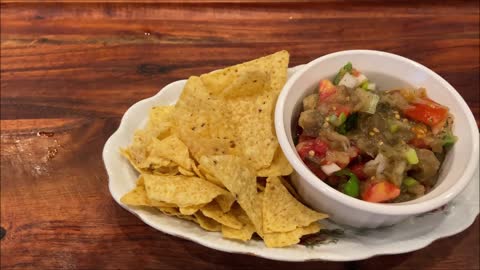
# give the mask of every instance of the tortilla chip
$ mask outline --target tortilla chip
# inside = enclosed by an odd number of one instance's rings
[[[196,175],[201,178],[204,179],[206,179],[204,175],[202,173],[198,167],[195,163],[196,162],[192,162],[192,169],[195,174]]]
[[[218,204],[224,213],[228,212],[231,208],[236,199],[235,198],[232,194],[222,194],[224,195],[220,195],[214,199]]]
[[[199,77],[190,77],[187,82],[179,99],[175,106],[174,114],[175,132],[181,140],[185,142],[192,154],[194,158],[198,161],[202,155],[226,154],[231,152],[229,141],[235,137],[236,128],[234,123],[229,120],[230,115],[223,101],[220,99],[211,95],[205,87]]]
[[[164,214],[171,216],[175,216],[179,217],[182,216],[178,208],[174,207],[155,207],[159,210]]]
[[[244,157],[255,170],[269,167],[278,146],[273,125],[273,111],[278,94],[286,81],[288,64],[288,52],[283,51],[262,58],[197,77],[190,77],[186,84],[181,96],[175,107],[174,117],[176,122],[176,132],[181,139],[186,142],[197,162],[202,155],[239,155]]]
[[[201,205],[194,205],[190,206],[182,207],[179,208],[180,213],[184,215],[192,215],[197,212],[200,208],[204,207],[204,204],[199,204]]]
[[[155,106],[150,109],[149,115],[149,119],[146,126],[145,130],[155,135],[154,138],[161,139],[165,138],[171,134],[171,130],[173,123],[171,118],[174,106]]]
[[[119,200],[124,204],[134,206],[151,206],[150,202],[146,194],[145,187],[143,186],[138,186],[126,194],[122,196],[123,197]]]
[[[121,202],[128,205],[135,206],[146,206],[161,207],[165,207],[169,208],[171,207],[175,207],[175,205],[160,201],[154,200],[149,199],[146,192],[145,186],[137,184],[137,186],[132,190],[121,198]],[[140,177],[138,181],[139,182],[143,182],[143,177]]]
[[[186,207],[196,205],[205,204],[211,202],[212,200],[220,195],[230,195],[227,191],[203,179],[195,177],[188,177],[179,175],[175,176],[165,176],[143,175],[147,194],[150,199],[174,204],[180,207]]]
[[[164,208],[165,207],[169,208],[176,207],[176,205],[174,204],[164,202],[156,200],[149,199],[149,206],[156,207]]]
[[[144,179],[142,175],[139,175],[141,176],[137,179],[136,184],[136,186],[144,186]]]
[[[153,128],[158,125],[162,123],[167,123],[171,122],[172,118],[171,119],[173,111],[174,107],[175,106],[155,106],[150,109],[149,114],[149,120],[147,124],[147,128]]]
[[[296,228],[295,230],[287,232],[269,233],[265,233],[263,238],[266,246],[271,248],[275,248],[288,246],[293,245],[299,243],[302,236],[319,232],[321,228],[320,223],[315,222],[305,227]]]
[[[214,203],[210,203],[206,205],[200,209],[203,214],[207,217],[211,218],[220,223],[231,228],[237,229],[241,229],[244,225],[230,212],[224,213],[220,207],[215,201]]]
[[[232,208],[231,213],[244,225],[240,229],[236,229],[223,225],[222,226],[222,236],[225,238],[234,239],[244,241],[250,240],[252,236],[255,231],[255,227],[247,215],[239,205],[235,204]]]
[[[194,215],[199,225],[204,229],[208,231],[212,231],[216,232],[217,231],[221,231],[221,224],[214,220],[203,215],[201,211],[199,211],[194,214]]]
[[[224,155],[220,156],[203,156],[199,161],[201,166],[205,167],[208,171],[212,172],[214,177],[220,180],[223,184],[237,199],[237,201],[249,217],[255,226],[257,232],[261,235],[262,229],[262,208],[257,195],[256,178],[254,170],[251,168],[239,157],[228,155]]]
[[[290,193],[291,195],[295,197],[295,199],[296,199],[303,204],[304,204],[304,202],[300,195],[299,195],[295,189],[291,184],[290,181],[282,177],[280,177],[280,179],[282,183],[285,187]]]
[[[176,136],[173,135],[161,140],[154,138],[150,146],[151,151],[148,156],[147,161],[151,164],[156,164],[160,162],[164,163],[160,163],[162,167],[167,166],[169,161],[170,161],[186,170],[190,170],[191,168],[192,161],[190,158],[188,149],[186,145]]]
[[[328,217],[327,215],[319,213],[308,208],[296,200],[282,184],[279,177],[268,177],[264,196],[263,209],[263,229],[265,233],[284,232],[289,232],[301,227],[307,226],[318,220]]]
[[[255,69],[251,69],[239,74],[236,79],[234,79],[232,84],[228,85],[221,93],[222,97],[228,98],[245,97],[255,95],[260,95],[264,91],[270,90],[270,78],[269,74],[264,71]]]
[[[237,129],[235,139],[232,139],[232,143],[239,152],[239,154],[256,170],[269,167],[274,157],[275,151],[278,146],[278,142],[276,138],[273,122],[273,112],[276,100],[276,96],[272,93],[267,91],[261,95],[255,96],[249,96],[225,101],[225,106],[229,107],[230,115],[230,119],[235,125]]]
[[[270,88],[277,94],[280,92],[287,79],[287,73],[289,58],[289,54],[287,51],[283,50],[267,56],[243,63],[205,74],[200,77],[205,86],[214,94],[219,94],[225,89],[241,74],[245,73],[246,71],[257,70],[268,74],[270,78]]]
[[[220,187],[225,188],[225,187],[221,181],[213,176],[211,172],[206,168],[200,164],[198,167],[199,170],[204,177],[202,178],[209,181],[215,184]]]
[[[187,170],[182,167],[179,166],[178,169],[179,173],[185,176],[195,176],[195,173],[191,171]],[[192,163],[193,165],[193,162]]]
[[[262,177],[277,176],[284,176],[289,175],[293,172],[293,168],[292,167],[286,158],[280,146],[278,146],[274,156],[272,162],[269,167],[262,169],[258,170],[257,175],[258,176]]]

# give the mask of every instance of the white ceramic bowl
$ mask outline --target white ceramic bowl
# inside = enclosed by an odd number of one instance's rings
[[[385,52],[365,50],[353,50],[334,53],[320,57],[309,63],[291,77],[287,82],[278,98],[275,114],[275,126],[279,142],[286,156],[296,172],[293,176],[293,181],[300,194],[311,207],[329,214],[332,220],[338,223],[360,228],[365,227],[371,228],[395,224],[413,215],[424,213],[445,205],[462,191],[471,179],[479,160],[479,132],[474,118],[468,106],[456,90],[446,81],[433,71],[420,64],[406,58]],[[451,112],[454,116],[454,133],[460,138],[449,152],[440,170],[438,182],[433,190],[420,198],[403,203],[391,204],[371,203],[350,197],[334,189],[315,176],[305,165],[297,153],[292,138],[292,128],[296,125],[302,106],[302,101],[305,96],[315,91],[320,80],[326,78],[333,78],[340,68],[349,61],[362,72],[382,90],[396,88],[404,86],[425,87],[429,96],[434,100],[449,107]]]

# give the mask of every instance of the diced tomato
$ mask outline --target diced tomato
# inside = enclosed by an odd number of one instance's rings
[[[305,160],[309,155],[309,151],[314,151],[314,156],[319,157],[324,157],[328,149],[328,144],[320,139],[316,138],[318,139],[312,139],[303,141],[299,143],[296,147],[297,151],[302,159]]]
[[[347,118],[350,113],[350,107],[344,105],[338,104],[336,105],[335,106],[335,110],[333,111],[336,115],[337,117],[341,115],[341,113],[344,113]]]
[[[328,144],[324,141],[318,138],[316,140],[315,138],[314,149],[315,153],[321,156],[324,156],[326,153],[328,149]]]
[[[358,77],[360,74],[360,72],[354,68],[353,68],[351,72],[352,75],[356,77]]]
[[[323,101],[329,97],[336,93],[337,90],[335,86],[331,81],[327,80],[321,80],[319,84],[319,100],[320,102]]]
[[[358,163],[351,166],[350,165],[350,169],[359,179],[360,180],[365,180],[369,177],[363,172],[364,164],[362,163]]]
[[[314,140],[306,140],[308,141],[299,142],[301,143],[297,144],[296,149],[303,161],[309,155],[309,151],[313,150],[313,148]]]
[[[384,180],[385,181],[378,182],[368,187],[367,188],[362,194],[362,199],[369,202],[383,202],[394,199],[394,198],[398,197],[400,193],[400,189],[392,183],[388,181]]]
[[[403,111],[404,114],[411,119],[424,123],[431,127],[441,128],[445,122],[448,116],[448,109],[445,107],[427,98],[423,98],[422,102],[418,102],[410,104],[410,108]]]
[[[426,149],[431,148],[426,144],[425,140],[424,140],[420,138],[413,138],[413,139],[409,141],[409,145],[410,144],[416,147],[417,148],[421,148]]]

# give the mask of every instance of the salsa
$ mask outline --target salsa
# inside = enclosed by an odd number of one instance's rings
[[[370,81],[363,73],[353,67],[351,63],[347,63],[332,80],[322,79],[319,83],[318,89],[312,94],[305,97],[303,101],[303,109],[298,120],[297,140],[296,147],[299,155],[311,171],[330,186],[352,197],[371,202],[401,202],[411,200],[422,196],[431,190],[436,183],[439,169],[449,148],[456,142],[457,138],[452,132],[453,118],[448,108],[429,98],[425,88],[411,89],[407,88],[379,91],[375,83]]]

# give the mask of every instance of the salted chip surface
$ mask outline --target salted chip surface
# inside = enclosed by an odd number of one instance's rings
[[[201,211],[199,211],[194,214],[196,221],[200,226],[202,228],[208,231],[221,231],[221,229],[222,225],[216,221],[210,218],[203,215]]]
[[[179,207],[186,207],[196,205],[205,204],[211,202],[212,200],[220,195],[228,196],[229,193],[225,190],[203,179],[195,177],[188,177],[179,175],[173,176],[159,176],[143,174],[147,196],[151,199],[174,204]]]
[[[202,75],[201,78],[206,87],[215,94],[219,94],[231,84],[241,74],[253,70],[261,71],[269,75],[270,79],[270,87],[277,95],[281,90],[287,79],[287,72],[289,60],[289,53],[284,50],[272,54],[243,63],[239,64],[219,70],[214,71],[207,74]]]
[[[168,208],[175,207],[175,205],[173,204],[168,203],[148,198],[146,191],[144,184],[143,186],[143,177],[140,177],[136,187],[121,198],[121,202],[128,205],[137,206],[145,206],[160,207],[160,208],[164,207]],[[142,183],[142,184],[138,184],[138,183]]]
[[[151,134],[158,139],[162,139],[170,135],[172,126],[173,125],[171,116],[174,108],[174,106],[155,106],[150,109],[149,115],[149,119],[146,126],[145,130]]]
[[[179,166],[178,169],[179,173],[185,176],[196,176],[195,172],[188,170],[185,169]]]
[[[155,207],[159,210],[164,214],[171,216],[176,216],[178,217],[183,216],[180,212],[178,208],[176,207]]]
[[[135,206],[151,206],[150,200],[148,199],[145,188],[144,186],[136,186],[135,188],[126,194],[122,196],[123,197],[119,200],[124,204]]]
[[[232,84],[228,85],[221,93],[222,96],[226,98],[230,98],[245,97],[257,95],[261,95],[263,91],[270,91],[270,75],[266,72],[262,70],[252,68],[241,73],[234,79]]]
[[[283,232],[287,232],[295,230],[297,228],[308,226],[314,222],[328,217],[328,216],[310,209],[295,199],[283,185],[279,177],[269,177],[265,188],[263,204],[263,227],[264,233]]]
[[[194,205],[190,206],[182,207],[179,208],[180,213],[184,215],[192,215],[198,211],[200,210],[200,208],[204,207],[204,204],[199,204],[201,205]]]
[[[192,163],[187,146],[175,135],[172,135],[168,137],[161,140],[154,138],[150,146],[150,151],[149,155],[147,159],[150,163],[154,163],[158,160],[163,161],[167,161],[172,162],[176,165],[182,167],[182,169],[189,170],[192,168]]]
[[[224,213],[222,209],[220,207],[216,202],[213,202],[206,205],[200,209],[203,214],[207,217],[209,217],[213,219],[223,225],[236,229],[240,229],[244,226],[243,225],[235,216],[231,211]]]
[[[239,205],[235,204],[232,208],[231,213],[244,225],[240,229],[236,229],[222,224],[222,236],[225,238],[233,239],[242,241],[246,241],[250,240],[252,236],[255,231],[255,227],[247,215]]]
[[[221,99],[213,96],[203,84],[199,77],[194,76],[189,78],[178,101],[177,101],[173,115],[175,126],[175,133],[188,147],[194,158],[198,160],[203,155],[211,155],[231,153],[236,150],[230,147],[230,142],[235,136],[236,129],[235,124],[229,120],[230,116],[227,108],[224,104]]]
[[[273,112],[277,96],[286,80],[288,64],[288,52],[283,51],[264,57],[197,77],[190,77],[174,109],[175,128],[177,135],[187,144],[196,160],[205,155],[229,154],[243,156],[255,170],[269,167],[278,146],[273,125]]]
[[[220,195],[214,199],[220,207],[224,213],[229,211],[231,208],[236,199],[231,193],[227,193],[229,194],[224,194]]]
[[[293,168],[292,167],[285,156],[280,146],[278,146],[274,156],[272,162],[269,167],[258,170],[257,175],[258,176],[262,177],[277,176],[284,176],[289,175],[293,172]]]
[[[319,232],[321,228],[320,223],[315,222],[305,227],[299,227],[292,231],[286,232],[269,233],[265,233],[263,239],[267,247],[273,248],[284,247],[292,245],[299,243],[302,236]]]
[[[237,201],[249,217],[252,222],[255,226],[257,232],[261,235],[262,229],[262,205],[258,197],[255,172],[242,158],[236,156],[226,155],[219,156],[203,156],[200,160],[200,164],[213,173],[215,178],[219,179],[223,184],[237,199]]]

